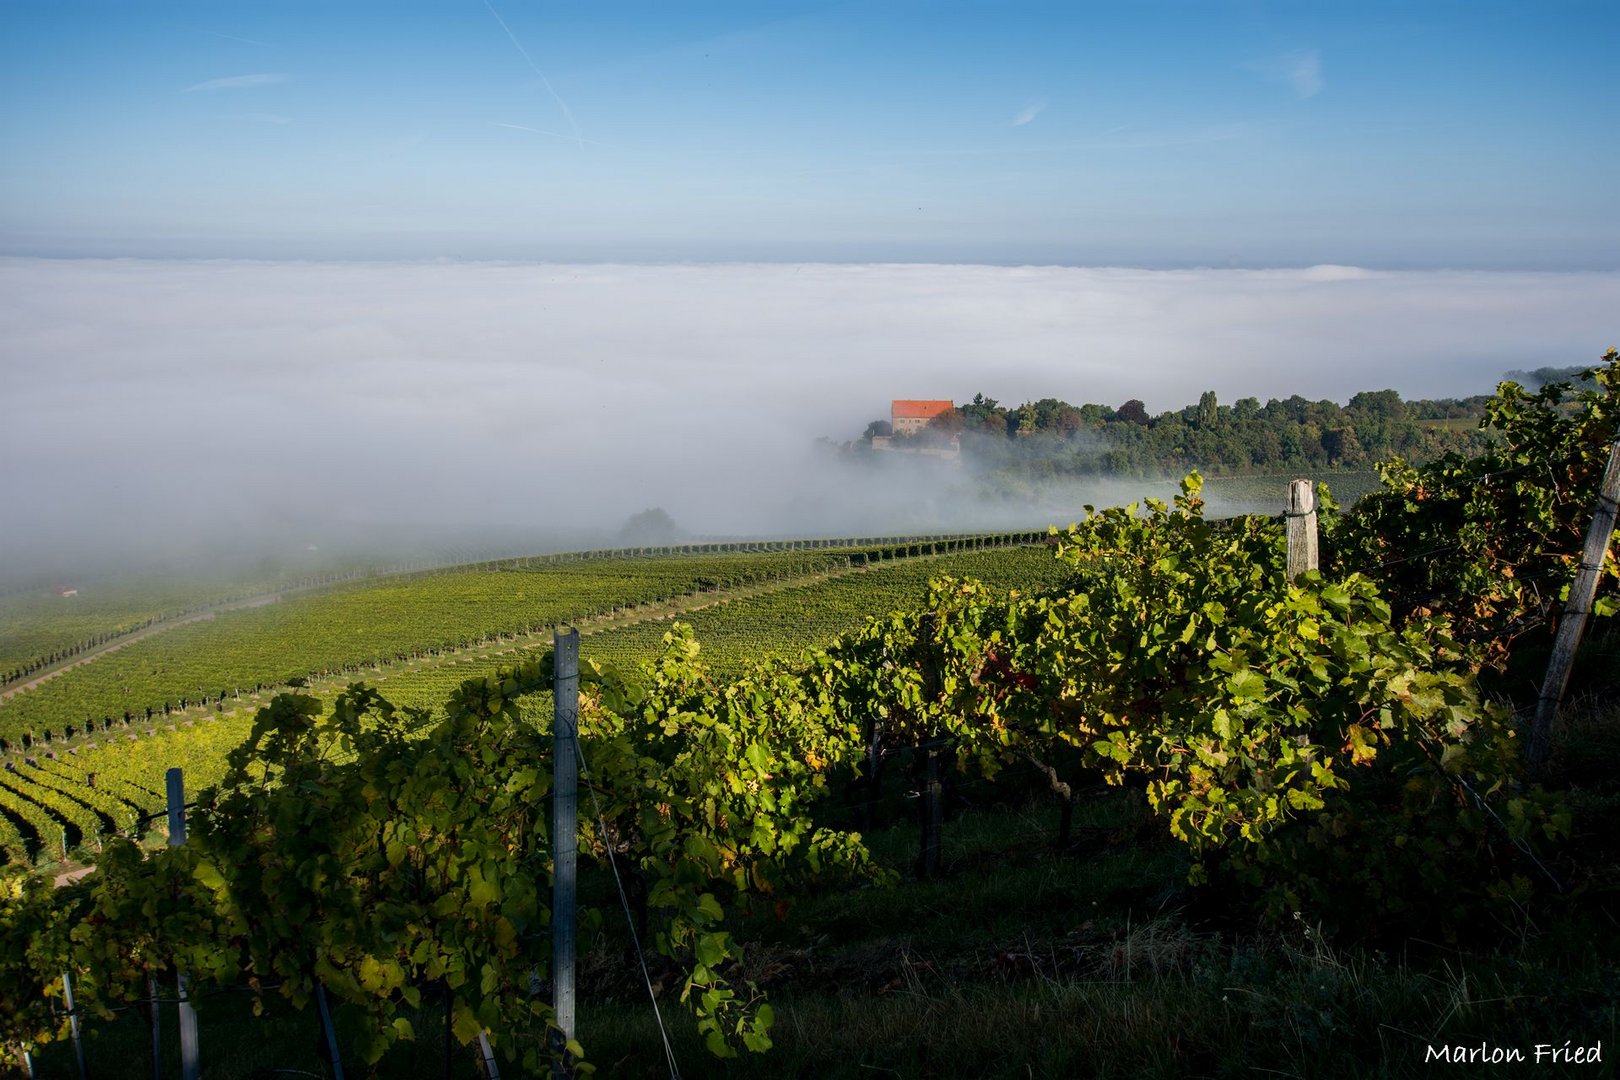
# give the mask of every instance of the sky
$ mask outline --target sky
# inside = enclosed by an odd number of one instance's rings
[[[1617,269],[1620,215],[1614,188],[1620,91],[1608,73],[1620,31],[1620,6],[1605,2],[1356,2],[836,3],[548,3],[509,1],[203,3],[0,0],[0,255],[250,259],[871,262],[1247,267],[1343,264],[1386,269]]]

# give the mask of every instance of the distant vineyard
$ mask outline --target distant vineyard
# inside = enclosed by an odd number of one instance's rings
[[[592,550],[457,561],[445,556],[427,561],[380,567],[351,567],[295,577],[277,576],[229,580],[99,581],[65,595],[44,584],[0,592],[0,690],[71,661],[106,644],[180,617],[256,599],[379,578],[404,580],[451,570],[543,570],[565,564],[635,557],[689,555],[752,555],[837,549],[851,552],[892,550],[907,542],[957,543],[965,538],[942,534],[925,536],[729,541]]]
[[[0,599],[0,690],[89,653],[99,647],[169,621],[216,609],[376,576],[377,570],[359,569],[295,578],[268,578],[253,580],[187,582],[183,581],[100,583],[64,596],[51,589],[18,590]]]
[[[703,645],[702,659],[719,674],[735,675],[751,660],[790,655],[859,627],[867,616],[918,606],[926,596],[929,581],[943,575],[974,578],[993,588],[1033,593],[1061,585],[1070,572],[1044,548],[1028,548],[999,552],[966,554],[883,568],[860,577],[844,578],[808,587],[796,587],[680,616]],[[646,660],[658,654],[668,624],[648,623],[588,636],[582,643],[583,656],[623,665]]]
[[[460,571],[363,584],[290,599],[263,608],[233,611],[138,642],[30,691],[0,703],[0,738],[16,742],[25,734],[59,736],[70,726],[79,732],[125,716],[161,715],[246,689],[279,684],[294,676],[321,676],[410,656],[463,647],[495,635],[526,632],[589,612],[642,603],[736,581],[798,573],[845,560],[843,556],[795,554],[665,559],[623,559],[567,564],[518,572],[499,570]]]
[[[589,616],[642,618],[646,607],[681,596],[696,597],[868,567],[859,577],[791,591],[792,601],[757,596],[754,618],[782,620],[775,642],[788,652],[856,625],[866,614],[919,601],[931,574],[980,572],[997,581],[996,566],[1006,564],[1008,581],[1043,580],[1055,572],[1044,550],[980,551],[979,546],[1036,540],[1028,533],[982,538],[933,538],[865,548],[822,547],[823,541],[773,542],[770,551],[693,552],[692,548],[501,561],[478,569],[424,573],[358,584],[188,625],[134,644],[0,704],[0,738],[7,749],[0,775],[0,848],[7,861],[53,860],[110,832],[126,832],[160,804],[164,770],[178,764],[204,784],[222,775],[225,753],[248,734],[246,715],[225,715],[255,704],[289,677],[384,681],[403,704],[439,705],[462,681],[491,670],[500,660],[474,658],[472,650],[515,642],[518,635]],[[734,661],[769,635],[762,626],[719,637]],[[657,651],[665,624],[656,622],[618,647],[645,656]],[[703,625],[726,625],[719,608]],[[918,561],[916,556],[949,550],[954,553]],[[820,589],[830,589],[829,599],[814,600]],[[766,545],[704,545],[738,549]]]
[[[714,606],[681,613],[678,620],[692,626],[703,646],[702,660],[720,675],[735,675],[751,661],[792,655],[861,626],[868,616],[918,605],[926,595],[930,580],[942,575],[971,576],[997,588],[1034,592],[1061,584],[1068,573],[1043,546],[963,553],[876,567],[862,574],[789,586],[759,595],[730,600],[722,598]],[[379,683],[394,704],[430,709],[439,707],[465,679],[487,676],[515,661],[511,655],[392,673]],[[582,657],[608,663],[632,664],[652,659],[662,651],[670,620],[656,619],[587,634],[581,644]],[[542,714],[549,706],[549,697],[539,694],[533,707]]]
[[[80,588],[77,595],[59,595],[52,589],[34,589],[0,598],[0,685],[8,684],[100,644],[173,617],[251,595],[265,594],[293,584],[266,581],[228,584],[218,582],[188,585],[180,582],[146,583],[106,583]]]

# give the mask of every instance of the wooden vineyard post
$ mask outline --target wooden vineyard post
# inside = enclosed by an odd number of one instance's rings
[[[576,755],[579,673],[579,635],[576,628],[554,631],[554,701],[553,744],[554,766],[552,832],[554,863],[552,910],[552,981],[555,1018],[564,1046],[556,1048],[554,1075],[561,1078],[571,1075],[565,1044],[575,1038],[575,979],[578,818],[577,796],[578,764]]]
[[[1575,656],[1599,582],[1603,563],[1616,522],[1617,507],[1620,503],[1620,438],[1616,438],[1601,481],[1598,502],[1584,544],[1580,563],[1570,590],[1564,615],[1559,624],[1554,646],[1531,727],[1527,755],[1530,775],[1534,777],[1541,772],[1550,754],[1551,728],[1566,687]]]
[[[189,978],[182,972],[177,976],[181,1072],[182,1080],[198,1080],[200,1072],[197,1023],[195,1011],[189,1000]],[[186,823],[183,774],[181,767],[167,769],[166,777],[168,822],[168,847],[178,847],[186,842]]]
[[[1300,574],[1319,569],[1316,504],[1313,481],[1299,478],[1290,483],[1286,511],[1287,549],[1286,576],[1289,583],[1296,582]]]

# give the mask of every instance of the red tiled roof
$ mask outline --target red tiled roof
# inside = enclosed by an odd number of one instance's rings
[[[892,404],[892,419],[909,418],[929,419],[954,409],[954,402],[950,400],[905,400],[895,399]]]

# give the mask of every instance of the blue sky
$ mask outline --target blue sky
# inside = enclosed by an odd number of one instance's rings
[[[1614,191],[1620,95],[1610,74],[1620,6],[1606,3],[1063,3],[635,4],[450,0],[440,3],[82,3],[0,2],[0,254],[345,259],[447,258],[564,261],[872,261],[1243,267],[1337,263],[1386,268],[1613,269],[1620,265],[1620,211]]]

